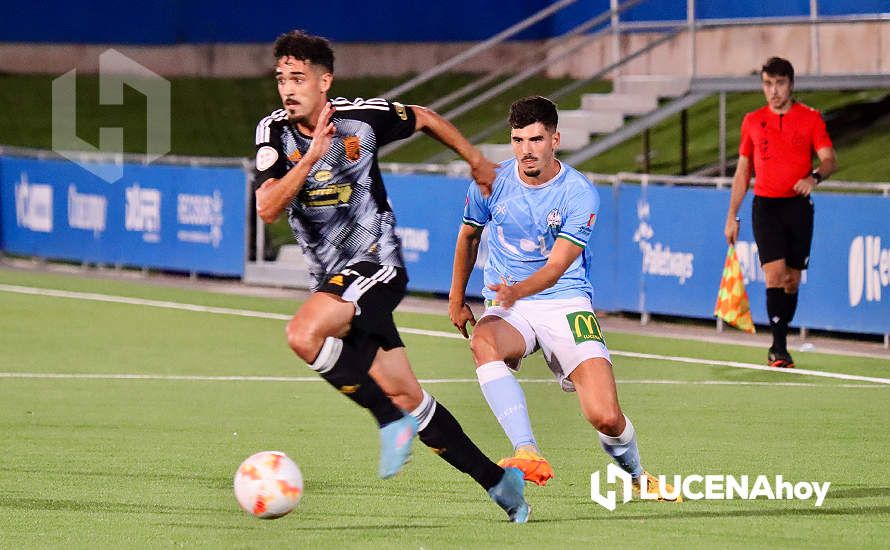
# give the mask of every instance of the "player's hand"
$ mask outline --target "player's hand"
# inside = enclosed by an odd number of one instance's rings
[[[740,226],[740,222],[737,217],[731,216],[727,218],[725,225],[724,233],[726,240],[729,245],[734,245],[737,240]]]
[[[327,102],[320,113],[314,130],[312,136],[312,142],[305,156],[309,158],[314,163],[327,153],[336,131],[335,125],[330,121],[331,117],[336,109],[330,102]]]
[[[499,164],[494,163],[482,156],[478,162],[471,164],[471,175],[478,187],[483,197],[489,197],[492,191],[492,186],[497,173],[495,171]]]
[[[811,175],[799,180],[794,184],[793,189],[798,195],[805,196],[809,196],[812,191],[815,187],[816,183],[815,179]]]
[[[462,302],[449,302],[449,316],[453,324],[464,337],[465,338],[469,338],[469,336],[466,325],[469,322],[471,326],[475,326],[476,320],[470,307],[466,302],[460,301]]]
[[[495,303],[499,306],[505,308],[509,308],[521,297],[514,286],[503,283],[489,284],[488,288],[496,292]]]

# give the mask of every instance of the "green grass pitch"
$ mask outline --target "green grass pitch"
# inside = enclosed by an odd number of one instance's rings
[[[314,374],[286,349],[283,321],[17,293],[0,286],[0,539],[0,548],[164,548],[179,547],[230,548],[375,548],[774,547],[886,547],[890,542],[890,386],[667,360],[614,356],[622,406],[636,424],[644,463],[651,472],[671,474],[781,474],[788,480],[831,481],[825,504],[817,509],[811,501],[697,501],[678,504],[632,501],[610,512],[590,501],[590,474],[608,465],[592,428],[582,419],[574,396],[560,392],[538,354],[525,362],[522,375],[536,434],[557,475],[546,487],[528,486],[527,497],[534,508],[530,524],[513,526],[472,480],[454,470],[418,442],[413,460],[396,479],[376,479],[377,435],[372,418],[321,382],[205,379],[224,376],[310,377]],[[456,339],[408,334],[404,335],[418,378],[439,380],[426,387],[457,416],[477,444],[495,460],[509,453],[509,445],[475,383],[467,343]],[[259,450],[283,450],[300,465],[306,481],[304,499],[292,514],[274,521],[257,520],[238,509],[230,484],[239,461]],[[87,292],[287,314],[296,310],[293,302],[64,276],[0,270],[0,284]],[[607,319],[603,324],[611,350],[761,363],[762,349],[609,332]],[[887,378],[890,361],[801,353],[795,356],[800,366],[817,370]],[[400,327],[453,331],[444,316],[399,314]],[[91,378],[25,377],[21,375],[97,375]],[[151,375],[155,378],[109,378],[129,374]]]

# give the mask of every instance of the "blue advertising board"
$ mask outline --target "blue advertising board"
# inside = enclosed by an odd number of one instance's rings
[[[619,260],[617,268],[627,288],[616,289],[622,298],[621,309],[698,317],[710,316],[713,310],[726,249],[723,227],[728,198],[723,194],[710,189],[650,185],[646,186],[621,186],[620,209],[624,215],[619,224]]]
[[[125,165],[123,179],[111,185],[69,162],[0,157],[0,249],[11,253],[94,263],[116,264],[234,276],[243,275],[245,250],[245,176],[242,169]],[[593,252],[592,282],[595,290],[595,307],[602,310],[644,312],[710,319],[713,313],[727,245],[722,233],[730,190],[697,187],[621,185],[597,185],[602,205],[589,244]],[[872,195],[845,195],[820,192],[815,194],[816,220],[809,270],[804,273],[794,326],[878,334],[890,334],[890,198]],[[469,179],[432,175],[384,175],[397,222],[412,291],[449,292],[455,240],[459,230]],[[766,325],[765,282],[751,230],[749,193],[740,211],[743,221],[736,246],[755,322]],[[487,250],[484,237],[466,294],[480,296]]]
[[[2,157],[0,161],[0,248],[11,253],[57,259],[233,276],[243,275],[245,254],[246,193],[244,172],[238,168],[212,168],[124,164],[122,180],[110,184],[72,162]]]
[[[455,244],[461,224],[467,189],[471,183],[469,179],[432,175],[426,176],[386,174],[384,178],[389,196],[397,221],[397,231],[402,241],[404,257],[409,278],[409,287],[413,290],[447,293],[450,287]],[[482,269],[487,253],[483,243],[480,248],[478,261],[467,286],[467,295],[480,296],[483,284]]]
[[[602,205],[590,242],[595,264],[591,275],[598,310],[643,312],[712,319],[727,247],[723,231],[730,190],[697,187],[621,185],[597,185]],[[809,271],[805,272],[800,289],[801,298],[793,326],[881,334],[890,332],[890,199],[872,195],[856,196],[817,192],[815,231]],[[440,176],[386,175],[387,186],[402,236],[412,290],[448,293],[455,240],[469,180]],[[741,210],[743,221],[736,247],[749,296],[753,318],[759,324],[768,324],[765,306],[765,280],[750,225],[751,193],[747,194]],[[483,242],[466,294],[480,296],[486,250]]]
[[[817,193],[814,195],[815,211],[815,225],[809,267],[800,286],[800,300],[793,325],[832,330],[885,334],[890,333],[890,197]],[[766,323],[764,282],[749,224],[747,229],[747,258],[741,259],[746,278],[751,280],[747,287],[755,322]]]
[[[620,282],[618,271],[613,267],[617,264],[619,248],[617,242],[618,229],[622,213],[619,207],[619,191],[620,187],[608,185],[596,185],[600,198],[600,209],[596,219],[596,223],[588,241],[588,245],[591,249],[594,266],[591,272],[591,280],[594,290],[594,304],[597,309],[615,311],[623,309],[620,293],[620,289],[633,290]]]

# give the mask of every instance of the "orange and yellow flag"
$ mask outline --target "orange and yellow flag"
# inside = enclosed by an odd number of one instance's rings
[[[741,330],[751,333],[756,333],[750,311],[750,306],[739,262],[735,252],[734,246],[730,245],[727,252],[724,268],[714,312],[714,315],[731,325]]]

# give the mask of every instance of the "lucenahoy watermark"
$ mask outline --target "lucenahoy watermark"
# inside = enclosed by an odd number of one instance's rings
[[[737,476],[720,474],[657,476],[658,485],[650,486],[646,474],[640,478],[640,498],[647,500],[662,498],[675,501],[679,495],[685,500],[730,500],[734,499],[751,500],[762,498],[773,500],[806,500],[815,499],[815,506],[820,507],[824,502],[831,482],[803,481],[786,481],[782,475],[743,475]],[[612,484],[620,484],[623,502],[627,502],[631,499],[632,489],[632,476],[614,464],[609,464],[606,469],[606,482]],[[615,510],[617,503],[616,490],[601,491],[600,471],[591,474],[591,499],[611,511]],[[667,490],[666,484],[672,485],[672,490]]]

